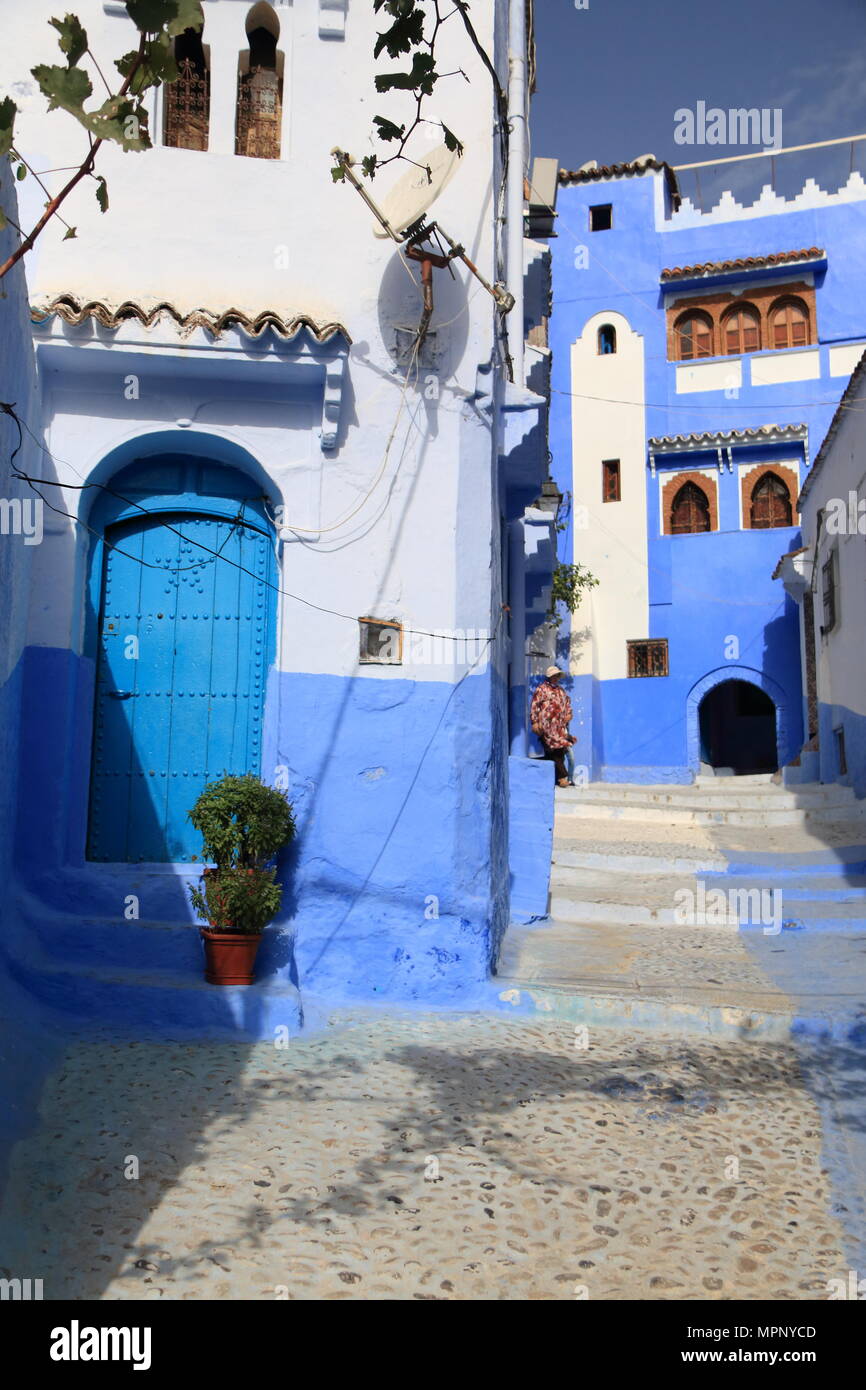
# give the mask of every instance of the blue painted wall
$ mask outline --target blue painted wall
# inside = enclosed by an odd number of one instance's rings
[[[811,454],[817,451],[848,378],[829,375],[829,346],[866,337],[866,202],[826,205],[727,221],[706,219],[702,226],[660,231],[655,224],[655,202],[663,174],[573,184],[560,189],[553,253],[554,303],[550,331],[553,354],[551,433],[552,471],[561,490],[573,490],[578,505],[582,480],[572,477],[572,411],[580,419],[580,384],[571,381],[570,349],[590,317],[605,310],[621,313],[644,339],[646,437],[781,424],[808,424]],[[632,635],[669,638],[671,677],[604,681],[582,674],[572,686],[580,742],[577,758],[591,766],[593,777],[621,781],[690,781],[695,767],[689,724],[689,692],[728,664],[724,640],[734,634],[741,647],[736,663],[780,700],[781,761],[797,754],[803,737],[798,617],[796,609],[772,574],[780,555],[801,543],[796,527],[759,532],[738,529],[736,471],[718,473],[720,530],[703,535],[668,537],[661,535],[657,481],[646,467],[648,522],[645,554],[649,573],[649,607],[645,630]],[[660,279],[661,269],[812,247],[825,248],[828,267],[815,275],[821,379],[751,387],[746,358],[779,353],[744,355],[743,385],[735,396],[720,390],[676,394],[676,364],[667,361],[665,308]],[[613,204],[613,228],[590,233],[589,206],[609,202]],[[560,558],[580,560],[580,534],[569,527],[560,540]],[[678,456],[677,468],[716,468],[716,454]],[[616,595],[598,593],[597,616]],[[772,462],[772,451],[755,451],[754,462]],[[734,466],[753,456],[741,449],[734,452]],[[787,447],[782,452],[789,460],[797,450]],[[801,278],[796,270],[779,280]],[[674,464],[659,457],[659,469]]]
[[[333,997],[447,1001],[467,998],[486,979],[505,924],[508,882],[492,871],[490,826],[494,803],[505,809],[497,784],[505,748],[490,741],[492,707],[503,699],[489,670],[457,684],[305,675],[271,671],[266,701],[263,770],[286,768],[300,834],[280,865],[287,894],[275,929],[287,935],[292,949],[265,954],[263,976]],[[69,750],[77,748],[86,763],[92,715],[93,663],[68,652],[33,648],[26,653],[23,732],[16,860],[23,887],[52,914],[77,911],[95,920],[74,922],[80,957],[181,970],[191,965],[184,935],[163,937],[155,954],[137,960],[137,923],[123,921],[123,902],[128,893],[139,895],[141,920],[192,921],[182,873],[85,863],[86,782]],[[29,924],[51,951],[63,935],[63,923]],[[118,938],[126,933],[130,950],[116,957]],[[501,861],[507,839],[497,834]],[[113,918],[113,933],[102,929]]]

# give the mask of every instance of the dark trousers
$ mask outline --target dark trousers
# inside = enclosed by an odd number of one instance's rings
[[[555,777],[557,781],[566,780],[568,776],[567,771],[565,758],[566,752],[566,748],[551,748],[542,738],[541,742],[544,749],[544,759],[553,760],[555,768]]]

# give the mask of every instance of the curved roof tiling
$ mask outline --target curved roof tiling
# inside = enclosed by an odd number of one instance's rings
[[[115,329],[125,322],[136,319],[143,327],[150,328],[164,315],[172,319],[180,332],[187,334],[201,327],[216,339],[228,328],[240,328],[249,338],[258,339],[270,329],[288,341],[305,329],[321,344],[340,334],[350,345],[352,340],[345,326],[337,321],[321,322],[304,313],[287,317],[269,309],[253,315],[233,307],[218,311],[202,308],[182,312],[169,302],[164,301],[148,308],[133,300],[127,300],[115,306],[100,300],[83,300],[69,293],[53,297],[48,303],[31,306],[31,319],[40,325],[56,315],[74,327],[92,319],[108,329]]]

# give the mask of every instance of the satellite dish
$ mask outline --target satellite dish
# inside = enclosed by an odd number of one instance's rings
[[[422,217],[451,180],[460,161],[460,156],[443,144],[434,148],[424,162],[424,167],[412,167],[401,176],[379,206],[382,215],[396,233],[401,234]],[[374,236],[385,238],[389,234],[382,226],[374,228]]]
[[[590,160],[579,167],[577,171],[579,173],[584,173],[593,171],[598,169],[598,164],[597,160]]]

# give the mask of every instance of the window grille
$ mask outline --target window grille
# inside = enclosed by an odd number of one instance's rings
[[[822,632],[829,632],[835,627],[837,618],[835,570],[834,555],[831,555],[822,567],[822,587],[824,620]]]
[[[668,654],[668,639],[627,641],[628,661],[628,677],[664,677],[669,675]]]
[[[621,500],[620,460],[607,460],[602,462],[603,476],[603,502],[615,502]]]
[[[279,159],[281,143],[282,82],[274,68],[256,67],[239,77],[238,92],[236,154],[267,159]]]
[[[198,64],[188,57],[180,60],[178,64],[179,75],[177,81],[165,85],[165,121],[164,142],[167,147],[206,151],[208,147],[210,92],[210,73],[203,59]]]
[[[702,489],[692,482],[687,482],[677,492],[671,508],[671,534],[681,534],[707,532],[711,530],[711,520],[708,499]]]
[[[792,526],[792,507],[789,489],[782,479],[773,473],[767,473],[758,481],[753,490],[751,500],[750,519],[753,530]]]

